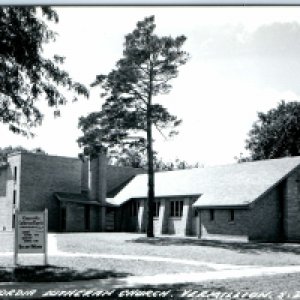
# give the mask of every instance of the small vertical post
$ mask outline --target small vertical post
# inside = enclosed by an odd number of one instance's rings
[[[44,264],[45,266],[48,265],[48,209],[46,208],[44,212],[44,245],[45,249],[43,250],[45,250],[44,257]]]
[[[198,238],[201,239],[202,237],[202,229],[201,216],[202,210],[198,209]]]
[[[14,227],[14,266],[17,266],[18,262],[18,225],[17,227],[18,223],[18,210],[15,210]]]

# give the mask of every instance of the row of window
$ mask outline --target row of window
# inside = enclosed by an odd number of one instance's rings
[[[182,217],[183,213],[183,201],[170,201],[170,217]],[[140,203],[139,201],[133,201],[131,207],[131,216],[136,217],[138,214]],[[159,217],[159,214],[161,202],[159,201],[155,201],[154,204],[153,216],[155,217]],[[235,211],[231,208],[228,212],[228,221],[232,223],[235,219]],[[209,213],[209,220],[214,222],[215,218],[215,210],[210,208]],[[194,209],[194,216],[197,217],[198,215],[198,211]]]
[[[182,217],[183,211],[183,201],[170,201],[170,216],[173,217]],[[136,217],[138,214],[140,203],[139,201],[133,201],[131,207],[131,216]],[[159,201],[155,201],[154,203],[153,216],[155,217],[159,217],[159,214],[161,202]]]

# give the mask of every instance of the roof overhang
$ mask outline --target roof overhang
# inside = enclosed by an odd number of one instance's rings
[[[164,199],[170,200],[180,198],[192,198],[197,197],[197,198],[201,196],[201,194],[187,194],[183,195],[155,195],[155,199],[159,200]],[[141,196],[139,197],[134,197],[128,198],[125,200],[119,203],[115,203],[114,200],[116,198],[108,198],[106,199],[107,203],[113,206],[118,207],[119,207],[127,202],[131,200],[145,200],[149,198],[145,196]],[[196,198],[195,200],[197,200]]]
[[[59,193],[54,193],[54,197],[60,202],[67,203],[72,203],[80,205],[93,205],[101,207],[114,207],[116,206],[110,203],[104,203],[104,204],[97,201],[93,201],[88,199],[88,197],[84,194],[63,193],[61,193],[57,192]]]
[[[250,207],[250,205],[249,204],[245,205],[232,205],[228,204],[230,205],[202,205],[204,206],[198,205],[191,205],[195,208],[199,210],[203,209],[207,210],[208,209],[241,209],[241,210],[245,209],[249,209]]]

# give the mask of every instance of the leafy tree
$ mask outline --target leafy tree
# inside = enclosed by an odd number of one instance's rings
[[[154,22],[154,15],[137,23],[137,27],[125,37],[123,56],[116,64],[116,68],[106,75],[98,75],[92,86],[100,85],[104,92],[100,95],[106,99],[100,112],[92,113],[86,118],[81,118],[79,124],[85,136],[78,140],[80,145],[87,148],[87,152],[93,154],[94,146],[99,149],[122,148],[135,148],[141,151],[147,151],[148,189],[148,214],[147,237],[153,237],[153,231],[154,174],[152,124],[160,131],[168,129],[168,135],[177,134],[173,129],[182,122],[172,115],[162,105],[152,102],[155,96],[168,93],[171,88],[170,80],[176,78],[178,74],[178,67],[186,63],[189,55],[181,49],[186,39],[185,35],[174,38],[167,36],[159,37],[154,32],[156,26]],[[93,141],[93,147],[89,141]]]
[[[7,157],[10,153],[11,154],[22,151],[22,152],[37,153],[42,154],[46,154],[46,153],[43,149],[39,148],[34,148],[36,149],[29,150],[21,146],[11,147],[13,146],[7,146],[9,147],[0,148],[0,164],[1,162],[5,162],[7,161]]]
[[[237,163],[240,163],[252,161],[251,157],[245,156],[244,153],[240,153],[239,156],[234,156],[234,160],[235,159]]]
[[[124,166],[128,167],[141,168],[147,170],[148,166],[146,153],[142,152],[137,149],[126,149],[121,154],[119,153],[112,157],[111,155],[109,158],[109,163],[118,166]],[[158,153],[154,151],[153,159],[154,171],[170,171],[184,169],[198,168],[203,167],[198,163],[190,164],[183,160],[177,159],[174,161],[169,162],[165,162],[162,158],[158,158]]]
[[[64,105],[68,100],[59,89],[60,86],[74,92],[78,95],[88,96],[88,90],[81,84],[72,80],[67,72],[60,68],[65,59],[57,54],[51,59],[47,58],[43,56],[43,49],[46,44],[55,40],[56,34],[46,25],[52,22],[58,22],[58,15],[54,10],[48,7],[4,6],[0,8],[0,32],[1,36],[0,43],[0,122],[8,125],[10,130],[16,133],[27,135],[32,134],[30,128],[39,125],[43,119],[43,115],[37,105],[38,99],[45,99],[50,107],[53,107],[56,115],[59,115],[59,106]]]
[[[257,160],[277,158],[288,156],[296,156],[300,155],[300,103],[296,101],[286,103],[285,101],[281,101],[276,108],[270,109],[267,113],[259,112],[258,115],[258,120],[254,123],[252,128],[249,133],[249,137],[246,141],[246,149],[250,150],[252,160]]]
[[[160,160],[156,159],[154,161],[154,166],[155,170],[160,171],[167,171],[180,170],[196,168],[201,168],[204,166],[199,163],[190,164],[185,161],[186,160],[181,160],[177,158],[175,161],[169,162],[164,162],[161,158]]]

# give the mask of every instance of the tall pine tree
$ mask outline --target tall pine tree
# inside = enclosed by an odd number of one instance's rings
[[[85,147],[85,154],[93,154],[100,149],[117,149],[134,148],[147,151],[148,175],[148,194],[147,209],[148,213],[147,236],[153,238],[153,217],[154,189],[153,146],[153,137],[152,130],[153,124],[160,132],[167,128],[169,135],[176,134],[174,128],[182,122],[169,113],[166,108],[152,101],[155,96],[168,93],[171,88],[170,80],[176,78],[178,74],[178,67],[185,64],[188,59],[188,54],[181,49],[187,37],[181,35],[175,38],[168,36],[160,37],[154,33],[156,25],[154,15],[139,22],[133,32],[125,36],[123,56],[116,64],[116,68],[106,75],[98,75],[92,86],[100,85],[104,91],[101,95],[105,100],[101,111],[93,113],[85,118],[81,118],[79,124],[84,134],[78,141],[81,146]],[[138,132],[145,132],[146,136],[137,136]]]

